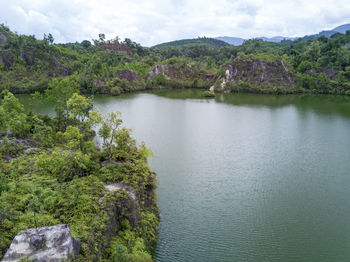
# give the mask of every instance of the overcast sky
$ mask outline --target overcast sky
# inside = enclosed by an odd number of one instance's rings
[[[42,38],[44,33],[52,33],[56,42],[71,42],[96,39],[99,33],[105,33],[108,39],[113,38],[118,35],[122,38],[127,37],[146,46],[150,46],[159,43],[178,39],[193,38],[200,36],[214,37],[219,36],[233,36],[245,38],[264,36],[270,37],[278,35],[287,36],[300,36],[316,33],[324,29],[331,29],[339,25],[350,22],[350,0],[344,0],[243,0],[151,0],[147,1],[131,0],[61,0],[57,1],[43,0],[0,0],[0,22],[10,27],[11,30],[23,34],[34,35],[38,38]]]

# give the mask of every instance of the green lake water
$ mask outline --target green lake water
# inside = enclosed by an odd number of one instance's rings
[[[214,99],[202,99],[199,90],[174,90],[124,95],[119,97],[95,96],[95,107],[101,112],[121,111],[124,122],[138,142],[144,141],[153,150],[155,157],[148,160],[152,169],[157,173],[158,181],[157,195],[161,214],[158,245],[156,251],[157,261],[311,261],[350,261],[350,98],[344,97],[309,95],[293,95],[283,96],[240,94],[220,94]],[[52,113],[51,105],[35,105],[36,110],[43,113]],[[25,101],[29,98],[22,96],[20,100]]]

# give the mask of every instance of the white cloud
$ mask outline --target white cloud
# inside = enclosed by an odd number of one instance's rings
[[[41,39],[44,33],[53,33],[56,42],[72,42],[95,38],[100,33],[105,33],[108,39],[118,35],[123,38],[127,37],[142,44],[147,46],[176,39],[191,38],[199,36],[221,36],[226,35],[246,38],[277,35],[290,36],[299,36],[316,33],[324,29],[330,29],[338,25],[350,22],[350,3],[346,0],[339,0],[335,3],[329,0],[290,1],[272,0],[153,0],[146,1],[136,0],[131,1],[111,0],[63,0],[59,1],[41,0],[0,0],[0,23],[5,23],[14,31],[24,34],[34,34]]]

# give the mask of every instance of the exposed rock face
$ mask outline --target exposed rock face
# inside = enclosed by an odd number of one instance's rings
[[[215,76],[215,75],[207,73],[205,75],[204,73],[201,77],[203,78],[201,79],[208,80],[209,81],[214,80]]]
[[[189,78],[193,78],[193,71],[192,73],[193,68],[189,65],[184,65],[180,66],[179,64],[175,64],[167,65],[169,64],[165,65],[157,65],[146,75],[146,79],[151,78],[155,76],[160,74],[164,74],[168,79],[178,79]]]
[[[3,137],[0,136],[0,146],[4,146],[4,145],[8,144],[17,149],[15,150],[17,151],[12,151],[11,153],[3,154],[3,158],[8,160],[12,159],[16,157],[20,154],[23,154],[31,151],[37,148],[34,142],[30,140],[24,139],[9,139],[9,135],[7,135]]]
[[[117,75],[117,78],[121,79],[125,79],[129,81],[130,82],[137,80],[140,80],[141,78],[137,73],[129,70],[124,70],[120,71]]]
[[[1,51],[0,49],[0,55],[2,63],[3,64],[7,67],[5,68],[10,68],[12,65],[14,61],[14,58],[10,51],[11,50],[5,50]]]
[[[157,75],[162,74],[167,75],[167,74],[169,67],[168,65],[157,65],[146,75],[146,79],[151,78]]]
[[[34,228],[19,232],[11,244],[2,261],[3,262],[16,262],[22,259],[27,259],[39,262],[56,262],[67,261],[73,256],[79,253],[80,247],[79,241],[71,236],[70,230],[68,225],[62,224],[48,227]]]
[[[0,44],[3,44],[7,42],[7,38],[6,35],[0,32]]]
[[[101,233],[102,237],[102,241],[98,238],[97,257],[101,256],[103,251],[109,246],[111,239],[117,235],[120,226],[125,219],[129,220],[131,226],[137,226],[140,220],[138,201],[135,190],[130,186],[119,182],[115,182],[117,183],[105,184],[104,185],[106,189],[106,194],[98,200],[99,205],[101,205],[104,209],[108,218],[106,226]]]
[[[50,66],[57,69],[60,75],[65,76],[67,76],[71,74],[70,70],[69,70],[62,65],[58,60],[55,55],[51,55],[49,63],[50,63]],[[29,53],[29,55],[26,53],[24,53],[24,57],[23,57],[28,65],[33,65],[35,60],[34,61],[35,56],[34,55]]]
[[[102,88],[106,86],[106,82],[102,79],[95,79],[94,78],[93,83],[96,87]]]
[[[120,182],[117,183],[107,184],[104,183],[104,185],[107,190],[107,195],[110,193],[115,192],[120,190],[124,190],[128,195],[129,196],[130,196],[133,201],[136,201],[136,195],[134,190],[132,187]],[[102,203],[105,196],[99,199],[99,204],[101,204]]]
[[[328,77],[332,79],[337,75],[338,71],[336,69],[330,68],[321,68],[320,72],[323,73],[325,73]]]
[[[284,64],[282,60],[268,61],[269,62],[259,59],[251,59],[238,57],[231,61],[227,67],[221,86],[223,88],[227,82],[237,83],[240,80],[256,86],[262,85],[284,87],[291,87],[294,83],[293,75],[288,67]]]
[[[115,192],[121,191],[126,193],[127,197],[122,201],[123,203],[119,202],[119,206],[124,207],[128,207],[128,211],[130,223],[133,225],[137,225],[139,221],[140,216],[137,210],[138,210],[137,200],[135,190],[130,186],[120,182],[116,183],[108,184],[104,184],[104,185],[107,190],[107,194],[103,197],[99,199],[99,204],[101,204],[105,198],[106,197],[110,194],[117,193]],[[108,201],[107,199],[107,210],[108,208],[110,214],[119,214],[120,212],[119,208],[115,201]],[[114,211],[110,212],[112,209]]]

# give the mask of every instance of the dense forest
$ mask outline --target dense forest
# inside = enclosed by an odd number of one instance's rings
[[[286,40],[279,43],[266,42],[256,39],[245,41],[242,46],[221,45],[222,41],[208,38],[201,38],[190,40],[183,40],[148,48],[136,43],[129,39],[122,41],[117,37],[107,41],[104,34],[100,34],[98,38],[92,41],[85,40],[80,43],[55,44],[51,34],[45,36],[43,40],[37,40],[34,36],[18,35],[2,25],[0,29],[0,88],[15,93],[32,93],[37,91],[41,93],[48,89],[53,82],[68,78],[75,83],[81,94],[94,94],[98,93],[116,95],[127,92],[158,88],[197,88],[208,89],[213,86],[217,92],[298,93],[302,92],[344,94],[350,94],[350,32],[343,34],[337,33],[328,38],[324,36],[314,39],[301,39],[294,41]]]

